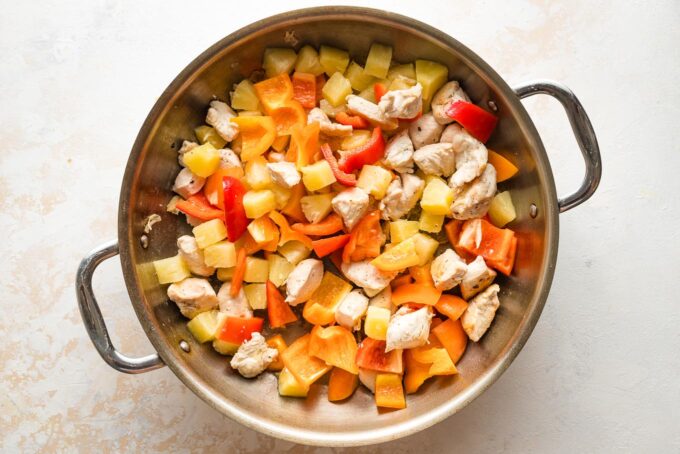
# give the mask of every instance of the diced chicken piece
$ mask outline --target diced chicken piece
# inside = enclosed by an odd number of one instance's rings
[[[345,263],[341,264],[341,270],[346,277],[354,284],[364,289],[365,294],[370,297],[375,296],[390,284],[391,280],[396,276],[397,272],[383,272],[370,263],[370,259],[364,261]]]
[[[449,290],[453,288],[461,282],[467,270],[467,264],[451,249],[446,249],[443,253],[438,256],[432,261],[431,268],[431,273],[436,289],[444,291]]]
[[[477,342],[483,336],[490,326],[495,316],[497,310],[500,304],[498,297],[499,285],[494,284],[478,295],[470,301],[466,310],[461,319],[462,326],[468,336],[472,341]]]
[[[230,142],[239,134],[238,125],[230,121],[230,119],[236,117],[236,113],[225,103],[214,99],[210,104],[206,118],[206,123],[214,128],[221,137],[228,142]]]
[[[214,273],[215,269],[205,265],[203,252],[198,246],[194,237],[189,235],[183,235],[178,238],[177,243],[179,253],[189,268],[192,274],[203,276],[210,276]]]
[[[355,187],[341,192],[332,199],[331,204],[334,211],[341,216],[346,227],[350,230],[356,225],[367,212],[369,205],[369,198],[368,194],[358,187]]]
[[[343,299],[335,311],[335,319],[338,324],[350,330],[360,330],[361,319],[367,311],[369,300],[360,290],[354,290],[347,294]]]
[[[411,123],[409,127],[409,135],[416,150],[424,146],[439,142],[439,140],[443,130],[443,126],[438,123],[434,118],[432,113],[430,112]]]
[[[321,132],[328,136],[346,136],[351,134],[353,130],[352,126],[332,122],[323,110],[319,108],[313,108],[308,114],[308,124],[319,123]]]
[[[381,127],[386,130],[392,130],[398,128],[398,119],[387,117],[379,107],[378,105],[356,95],[348,95],[346,99],[347,106],[350,113],[360,116]]]
[[[409,174],[401,174],[399,178],[395,178],[389,185],[385,196],[380,202],[380,207],[383,219],[390,220],[398,220],[408,213],[416,204],[421,197],[424,187],[424,181],[415,175]]]
[[[322,111],[330,118],[335,118],[336,115],[341,112],[346,112],[347,108],[345,104],[339,105],[341,106],[336,107],[332,105],[325,99],[321,99],[319,102],[319,106]]]
[[[225,281],[220,288],[218,292],[217,297],[219,304],[219,311],[231,317],[250,318],[254,315],[249,303],[242,287],[236,296],[231,296],[231,281]]]
[[[205,184],[205,179],[193,173],[187,168],[183,168],[178,174],[173,185],[172,190],[181,196],[186,199],[199,192]]]
[[[268,154],[268,158],[270,162],[281,162],[285,160],[285,154],[272,151]]]
[[[189,151],[199,146],[199,144],[195,142],[186,140],[184,140],[179,150],[178,151],[178,160],[179,164],[183,167],[185,166],[183,159],[184,154]]]
[[[284,300],[292,306],[295,306],[308,300],[320,285],[324,271],[323,264],[320,260],[314,259],[305,259],[297,264],[295,268],[289,275],[286,281],[287,298]]]
[[[253,332],[250,339],[242,343],[231,360],[230,364],[232,368],[237,370],[243,377],[252,378],[262,373],[278,356],[278,349],[269,347],[264,337],[258,332]]]
[[[273,181],[277,184],[284,187],[289,188],[293,187],[301,181],[301,177],[294,163],[290,162],[276,162],[272,163],[266,163],[269,173]]]
[[[434,96],[431,104],[432,112],[436,121],[440,124],[445,125],[453,122],[453,119],[446,114],[445,111],[447,107],[457,101],[463,101],[470,102],[470,99],[460,86],[457,81],[450,81],[441,87]]]
[[[413,158],[417,166],[427,175],[432,175],[449,177],[455,171],[455,156],[453,147],[450,143],[442,142],[424,146],[415,151]]]
[[[486,288],[493,282],[497,274],[495,271],[487,266],[482,256],[477,256],[476,259],[467,265],[467,269],[460,284],[461,292],[462,296],[467,300]]]
[[[200,313],[213,309],[217,306],[218,300],[213,288],[206,279],[198,278],[187,278],[179,282],[171,284],[168,288],[167,293],[168,297],[171,301],[175,302],[183,315],[188,318],[192,318]]]
[[[449,184],[453,187],[461,187],[465,184],[470,182],[482,174],[487,164],[488,156],[488,150],[483,144],[473,137],[463,128],[457,124],[451,124],[444,131],[441,138],[441,142],[448,142],[452,144],[455,156],[455,164],[456,170],[451,179]]]
[[[431,319],[433,315],[428,307],[424,307],[414,311],[410,308],[406,307],[401,307],[391,318],[387,328],[386,339],[386,352],[398,349],[402,349],[415,348],[427,344],[429,335]]]
[[[241,168],[242,164],[240,159],[236,153],[232,150],[228,148],[224,148],[219,150],[220,156],[220,168]]]
[[[411,119],[416,117],[422,110],[422,85],[418,82],[416,85],[407,89],[393,90],[384,94],[379,101],[378,106],[383,113],[388,117],[400,119]]]
[[[375,385],[378,371],[363,368],[359,368],[358,378],[361,383],[373,393],[375,392]]]
[[[414,148],[407,130],[404,130],[393,137],[388,141],[385,150],[385,155],[382,162],[388,167],[393,169],[398,172],[403,173],[412,173],[414,164],[413,160]]]
[[[488,164],[480,176],[461,188],[454,188],[454,190],[458,189],[458,193],[454,201],[451,206],[451,210],[453,218],[463,220],[482,217],[487,213],[492,200],[496,192],[496,171],[492,164]]]

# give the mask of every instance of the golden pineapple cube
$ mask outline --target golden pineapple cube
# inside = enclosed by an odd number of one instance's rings
[[[235,355],[238,350],[240,346],[239,344],[223,341],[219,339],[215,339],[212,344],[214,349],[219,353],[223,355]]]
[[[253,257],[246,257],[246,268],[243,280],[250,283],[263,283],[267,281],[269,273],[269,262],[264,259]]]
[[[271,211],[276,209],[276,199],[274,193],[270,190],[265,189],[261,190],[251,190],[246,193],[243,198],[243,203],[247,218],[255,219],[265,215]]]
[[[357,186],[374,197],[376,200],[380,200],[385,196],[388,187],[392,180],[392,173],[383,167],[371,165],[364,165],[361,171],[357,182]]]
[[[153,264],[160,284],[165,284],[178,282],[191,276],[189,268],[180,255],[176,255],[176,256],[154,261]]]
[[[398,220],[390,222],[389,226],[390,230],[390,242],[394,244],[399,243],[412,236],[419,232],[419,221]]]
[[[295,266],[282,256],[277,254],[271,254],[267,259],[269,263],[269,279],[275,286],[280,287],[284,284],[288,276],[293,270]]]
[[[392,80],[388,88],[388,91],[401,90],[408,89],[416,85],[416,80],[412,79],[402,76],[398,76]]]
[[[253,84],[249,79],[244,79],[237,84],[234,90],[231,94],[231,107],[236,110],[249,111],[257,111],[261,110],[259,101]]]
[[[210,143],[214,147],[217,149],[221,149],[226,145],[226,141],[220,136],[215,129],[207,125],[203,125],[198,127],[194,129],[195,136],[196,136],[200,144]]]
[[[429,110],[431,100],[438,89],[447,82],[448,76],[448,68],[442,64],[426,60],[416,60],[415,64],[416,80],[423,86],[423,106],[425,111]]]
[[[309,387],[304,385],[297,381],[297,380],[289,370],[284,367],[281,371],[278,378],[278,391],[280,396],[291,397],[306,397],[309,391]]]
[[[190,169],[195,174],[201,177],[206,178],[215,172],[218,168],[221,160],[219,151],[211,143],[205,143],[187,152],[183,156],[183,161],[186,167]]]
[[[325,160],[321,160],[313,164],[301,168],[302,176],[302,180],[304,185],[308,191],[316,191],[331,185],[337,181],[327,161]]]
[[[332,208],[331,202],[335,194],[333,193],[329,193],[325,194],[320,194],[305,196],[300,199],[301,208],[307,220],[312,223],[316,223],[322,220],[331,212]]]
[[[432,260],[436,251],[440,244],[436,240],[429,236],[425,234],[421,233],[417,233],[411,237],[415,244],[416,252],[419,258],[419,262],[415,265],[419,266],[423,266],[427,263]]]
[[[392,315],[390,309],[376,306],[369,306],[366,313],[366,317],[364,323],[364,330],[367,337],[377,340],[386,340],[386,333],[389,322]]]
[[[283,209],[287,204],[292,194],[292,189],[284,187],[274,183],[269,188],[274,194],[275,199],[276,209],[279,210]]]
[[[322,95],[332,106],[337,107],[345,104],[346,97],[352,93],[352,87],[350,81],[339,72],[335,72],[328,80],[322,89]]]
[[[369,51],[366,61],[364,72],[369,75],[379,78],[386,78],[392,59],[392,47],[377,43],[373,43]]]
[[[270,175],[270,173],[266,165],[267,161],[264,157],[260,155],[248,161],[245,165],[245,177],[247,185],[251,188],[256,190],[269,188],[273,184]]]
[[[298,241],[292,240],[294,241],[289,241],[282,245],[278,249],[278,253],[280,254],[293,265],[297,265],[301,261],[307,258],[311,253],[311,249],[309,249],[302,243]]]
[[[192,231],[199,248],[204,249],[209,246],[223,240],[227,237],[227,231],[223,221],[220,219],[214,219],[205,222],[194,227]]]
[[[454,193],[453,189],[449,187],[443,179],[435,177],[429,180],[425,187],[420,203],[421,208],[431,214],[440,215],[446,215],[450,214],[450,208],[454,198]]]
[[[396,79],[399,76],[401,76],[414,80],[416,79],[416,74],[413,62],[405,64],[397,65],[390,68],[387,74],[387,79],[392,80]]]
[[[263,67],[265,71],[266,77],[270,78],[282,73],[290,73],[295,65],[297,58],[297,56],[294,50],[290,48],[266,48],[264,52],[263,61]]]
[[[321,45],[319,52],[319,62],[328,76],[332,76],[336,72],[343,74],[349,63],[349,54],[347,51],[327,46]]]
[[[311,45],[304,45],[298,53],[295,65],[295,71],[305,73],[310,73],[317,76],[323,73],[324,69],[319,60],[319,54]]]
[[[371,84],[369,87],[359,92],[357,95],[358,96],[370,102],[375,104],[376,103],[374,87],[375,84]]]
[[[199,343],[203,343],[214,340],[219,325],[218,322],[218,311],[214,310],[203,312],[197,315],[187,323],[187,328],[192,335]]]
[[[509,191],[505,191],[495,195],[490,205],[488,213],[492,223],[497,227],[501,228],[516,218],[516,211]]]
[[[357,62],[352,61],[349,65],[345,73],[345,76],[350,82],[352,89],[359,91],[364,90],[370,86],[375,82],[376,78],[372,76],[365,73],[363,67],[356,63]]]
[[[221,241],[205,248],[203,252],[204,254],[204,261],[207,266],[218,268],[228,268],[236,266],[236,251],[234,243],[227,241]]]
[[[231,267],[229,268],[218,268],[217,271],[217,279],[224,282],[225,281],[230,281],[233,277],[235,267]]]
[[[254,310],[262,310],[267,308],[266,289],[266,284],[262,283],[254,283],[243,286],[244,292],[250,306]]]
[[[445,215],[432,214],[426,211],[422,211],[419,221],[419,229],[426,232],[431,233],[436,233],[440,232],[443,226],[445,218]]]

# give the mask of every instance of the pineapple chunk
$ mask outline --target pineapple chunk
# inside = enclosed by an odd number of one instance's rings
[[[351,150],[359,147],[363,145],[370,140],[373,131],[365,130],[354,130],[351,135],[344,138],[341,143],[340,150]]]
[[[326,187],[336,182],[336,179],[327,161],[325,160],[321,160],[313,164],[303,167],[300,169],[303,175],[302,180],[304,185],[308,191],[316,191]]]
[[[206,178],[215,172],[219,166],[220,162],[220,153],[211,143],[205,143],[187,152],[183,156],[183,162],[193,173],[201,177]]]
[[[219,353],[223,355],[235,355],[237,351],[240,346],[239,344],[223,341],[219,339],[215,339],[212,344],[214,349]]]
[[[385,196],[388,187],[392,179],[392,173],[384,168],[379,166],[369,165],[364,165],[361,171],[357,182],[357,186],[374,197],[376,200],[380,200]]]
[[[278,253],[284,257],[293,265],[297,265],[301,261],[307,258],[311,254],[311,250],[307,248],[304,244],[298,241],[294,240],[293,241],[289,241],[278,248]]]
[[[297,381],[290,371],[284,367],[281,371],[278,378],[278,391],[280,396],[293,397],[306,397],[309,391],[309,387],[305,386]]]
[[[253,84],[249,79],[244,79],[237,85],[231,95],[231,107],[236,110],[249,111],[257,111],[261,110],[259,101]]]
[[[498,227],[501,228],[516,218],[516,213],[509,190],[504,192],[498,193],[493,199],[490,205],[488,213],[492,223]]]
[[[402,76],[414,80],[416,79],[416,74],[415,69],[413,63],[403,64],[394,66],[390,68],[387,74],[387,79],[392,80],[396,79],[398,76]]]
[[[370,263],[382,271],[401,271],[407,268],[419,264],[420,258],[414,239],[415,235],[410,238],[388,248],[386,247],[383,253],[373,259]]]
[[[351,86],[354,90],[360,91],[364,90],[370,86],[374,83],[376,79],[372,75],[365,74],[364,69],[360,65],[353,61],[349,65],[346,71],[345,76],[350,82]]]
[[[268,256],[269,268],[269,274],[268,278],[275,286],[279,287],[283,285],[289,275],[296,266],[283,257],[277,254],[272,254]]]
[[[264,259],[253,257],[246,257],[246,268],[243,280],[250,283],[263,283],[267,281],[269,273],[269,262]]]
[[[213,219],[194,227],[192,231],[199,248],[203,249],[222,240],[227,237],[227,231],[223,221],[220,219]]]
[[[211,311],[203,312],[195,316],[192,320],[187,323],[187,328],[192,335],[198,342],[203,343],[214,340],[219,326],[218,319],[218,311],[213,310]]]
[[[364,90],[358,93],[358,96],[366,100],[375,104],[376,103],[374,87],[375,84],[371,84],[371,86],[370,86]]]
[[[436,240],[429,236],[422,233],[418,233],[412,236],[412,238],[415,243],[415,247],[419,260],[418,266],[423,266],[432,260],[436,251],[439,246],[439,244]]]
[[[266,165],[268,161],[262,156],[258,156],[250,160],[245,165],[245,179],[249,187],[256,190],[269,188],[272,184],[272,182],[269,171]]]
[[[380,78],[386,78],[392,59],[392,47],[377,43],[373,43],[369,51],[366,61],[364,72],[368,75]]]
[[[390,309],[376,306],[369,306],[367,310],[364,326],[364,330],[367,337],[377,340],[386,340],[386,333],[389,322],[390,321],[391,313]]]
[[[160,284],[175,283],[191,276],[191,274],[187,265],[179,254],[175,256],[154,261],[153,264]]]
[[[324,69],[319,60],[319,56],[315,48],[309,45],[305,45],[299,51],[295,65],[295,71],[305,73],[310,73],[317,76],[323,73]]]
[[[295,65],[297,58],[297,56],[294,50],[289,48],[266,48],[264,52],[263,61],[263,67],[265,71],[266,77],[270,78],[282,73],[290,73]]]
[[[393,244],[399,243],[412,236],[419,232],[419,221],[398,220],[396,221],[390,222],[390,242]]]
[[[390,91],[408,89],[416,85],[416,80],[412,79],[402,76],[398,76],[393,80],[392,80],[387,90]]]
[[[424,111],[428,111],[430,107],[430,103],[435,93],[448,79],[448,68],[442,64],[426,60],[416,60],[415,64],[416,80],[423,86],[423,103]]]
[[[227,281],[232,280],[235,269],[235,267],[231,267],[229,268],[218,268],[217,271],[217,279],[221,281]]]
[[[215,129],[207,125],[203,125],[196,128],[194,130],[195,135],[200,143],[201,144],[209,143],[217,149],[221,149],[226,145],[226,141],[220,136]]]
[[[421,199],[420,204],[423,210],[431,214],[440,215],[446,215],[450,214],[450,207],[454,199],[454,190],[448,186],[443,179],[435,177],[430,179],[426,185]]]
[[[445,215],[432,214],[426,211],[422,211],[419,222],[419,229],[426,232],[432,233],[436,233],[440,232],[443,226]]]
[[[204,248],[204,261],[207,266],[219,268],[228,268],[236,266],[236,251],[234,243],[227,241],[221,241]]]
[[[281,186],[277,184],[272,184],[269,188],[274,194],[276,206],[276,210],[282,210],[287,204],[292,194],[292,189]]]
[[[266,289],[266,285],[263,283],[255,283],[253,284],[248,284],[243,287],[244,292],[249,304],[253,310],[262,310],[267,308]]]
[[[323,96],[332,106],[337,107],[344,104],[346,97],[352,93],[352,87],[350,81],[339,72],[335,72],[328,80],[322,89]]]
[[[346,51],[331,47],[321,45],[319,53],[319,62],[328,76],[332,76],[336,72],[343,74],[349,63],[349,53]]]
[[[322,220],[331,212],[332,208],[331,202],[335,194],[331,193],[320,194],[305,196],[300,199],[301,208],[307,220],[312,223],[316,223]]]
[[[276,208],[276,199],[274,194],[271,190],[266,189],[262,190],[251,190],[246,193],[243,198],[243,203],[247,218],[256,219],[268,213]]]

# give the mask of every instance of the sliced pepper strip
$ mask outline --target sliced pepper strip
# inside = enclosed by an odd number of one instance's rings
[[[298,170],[312,163],[313,156],[318,151],[319,147],[318,141],[319,137],[320,127],[319,123],[315,122],[307,125],[295,125],[291,130],[291,141],[286,156],[286,160],[290,162],[295,162],[296,166]]]
[[[343,229],[343,222],[341,217],[335,213],[332,213],[318,223],[296,223],[291,226],[292,229],[306,235],[319,236],[331,235],[340,231]]]
[[[250,220],[247,218],[243,204],[243,198],[246,192],[245,186],[239,179],[229,176],[223,176],[223,202],[225,206],[224,217],[226,227],[229,241],[234,242],[240,238],[246,230]]]
[[[276,211],[273,211],[269,213],[270,218],[279,226],[280,236],[279,245],[282,245],[290,241],[298,241],[302,243],[311,250],[313,246],[312,240],[304,234],[292,230],[286,218],[280,213]]]
[[[431,285],[415,283],[403,285],[394,289],[392,295],[392,303],[395,305],[400,305],[406,303],[412,303],[423,304],[433,306],[437,303],[443,293]]]
[[[362,117],[354,115],[351,115],[345,112],[338,112],[335,116],[335,120],[339,123],[343,125],[347,125],[351,126],[355,129],[364,129],[368,128],[371,124],[367,120]]]
[[[344,249],[342,258],[343,262],[347,263],[351,261],[361,261],[367,258],[373,258],[380,255],[380,248],[386,242],[386,237],[380,225],[380,210],[375,210],[365,215],[354,228],[351,232],[351,237]]]
[[[477,105],[464,101],[457,101],[445,108],[445,113],[461,125],[474,137],[481,142],[484,143],[489,139],[497,123],[498,119],[496,116],[486,111]]]
[[[291,190],[291,195],[283,209],[281,209],[281,213],[291,218],[296,221],[301,222],[305,222],[306,218],[302,210],[301,203],[301,199],[306,193],[306,191],[303,183],[301,182],[293,187]]]
[[[309,73],[295,72],[292,77],[293,93],[293,99],[297,100],[305,109],[313,109],[316,105],[316,77],[312,74]]]
[[[385,145],[385,141],[380,127],[375,127],[372,133],[371,139],[361,146],[344,154],[341,158],[338,164],[338,168],[342,171],[348,173],[361,169],[365,164],[373,164],[384,157]]]
[[[277,288],[272,282],[268,280],[266,286],[267,309],[269,324],[271,328],[279,328],[298,320],[298,318],[283,297]]]
[[[387,92],[387,88],[383,83],[379,83],[379,82],[374,84],[374,96],[377,104],[381,99]]]
[[[356,186],[357,182],[356,176],[350,173],[340,170],[338,162],[333,154],[332,150],[328,144],[323,144],[321,148],[324,158],[329,164],[334,175],[337,181],[342,185],[351,187]]]
[[[233,298],[238,295],[241,289],[246,269],[246,258],[247,256],[245,248],[240,248],[237,253],[237,262],[234,271],[230,287],[230,294]]]
[[[203,221],[206,221],[214,219],[224,219],[224,212],[211,206],[206,197],[202,193],[198,193],[185,200],[181,200],[176,203],[176,208],[180,211],[188,215],[199,219]]]
[[[337,250],[338,250],[345,246],[350,239],[350,234],[344,234],[312,241],[312,245],[313,249],[318,257],[321,258],[326,256]]]

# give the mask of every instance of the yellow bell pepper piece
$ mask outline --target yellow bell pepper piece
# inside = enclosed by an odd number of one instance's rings
[[[229,120],[239,125],[239,136],[241,140],[241,160],[245,162],[258,156],[266,152],[272,144],[277,135],[276,125],[274,121],[271,117],[263,116],[249,116],[245,117],[234,117]]]

